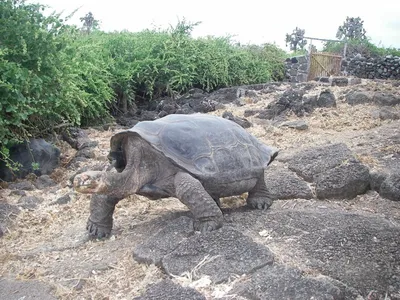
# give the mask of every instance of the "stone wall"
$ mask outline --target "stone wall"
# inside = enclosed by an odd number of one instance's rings
[[[358,54],[355,57],[344,60],[342,64],[342,71],[347,75],[351,75],[356,76],[360,78],[377,79],[400,79],[400,57],[390,55],[382,57],[374,58],[367,58],[362,56]]]
[[[376,57],[366,58],[359,54],[353,57],[345,59],[342,63],[342,75],[349,76],[354,76],[359,78],[374,79],[400,79],[400,57],[390,55],[382,57]],[[285,81],[294,82],[303,82],[307,81],[309,56],[298,56],[296,57],[288,58],[285,62],[285,68],[286,72],[285,77]]]
[[[303,82],[307,81],[308,71],[308,62],[309,58],[305,55],[306,56],[299,56],[286,59],[285,64],[285,68],[286,72],[285,77],[286,81],[293,82]]]

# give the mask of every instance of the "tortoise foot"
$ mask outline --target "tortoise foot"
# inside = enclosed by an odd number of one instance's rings
[[[219,217],[214,217],[216,218],[209,218],[199,219],[195,220],[193,225],[195,231],[199,231],[202,233],[210,232],[218,229],[222,227],[223,225],[223,218]]]
[[[112,226],[106,226],[97,224],[93,222],[89,219],[87,223],[87,227],[86,227],[90,236],[96,238],[105,238],[110,236],[112,228]]]
[[[249,197],[247,200],[247,205],[255,209],[265,210],[269,208],[272,204],[273,200],[267,197]]]

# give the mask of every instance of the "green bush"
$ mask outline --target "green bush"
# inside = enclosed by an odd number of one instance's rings
[[[109,115],[105,104],[113,98],[113,91],[110,86],[111,78],[107,71],[108,57],[102,54],[101,45],[98,41],[88,41],[89,37],[82,38],[81,34],[73,27],[66,26],[56,13],[46,17],[42,13],[44,7],[36,4],[26,4],[8,0],[0,2],[0,35],[2,39],[0,46],[0,105],[1,109],[0,122],[0,142],[2,146],[7,146],[33,135],[41,135],[57,124],[68,123],[75,125],[81,125],[83,119],[88,122]]]
[[[232,43],[229,38],[211,37],[194,39],[187,33],[177,33],[175,28],[169,31],[147,30],[139,33],[121,32],[109,33],[107,37],[106,47],[113,59],[109,69],[113,79],[113,87],[119,96],[132,100],[136,97],[147,100],[167,94],[182,93],[193,87],[197,87],[209,91],[228,86],[266,82],[272,80],[280,80],[283,76],[283,63],[285,52],[273,45],[254,46],[237,46]]]
[[[196,87],[209,91],[228,86],[260,83],[283,78],[285,52],[273,45],[267,44],[260,46],[234,44],[229,37],[210,37],[194,39],[190,35],[192,30],[198,23],[193,24],[181,20],[177,25],[166,30],[146,30],[134,33],[125,31],[106,33],[99,30],[80,30],[75,26],[68,26],[58,14],[54,13],[49,16],[43,16],[44,6],[37,4],[26,4],[22,1],[5,0],[0,3],[0,105],[1,109],[0,122],[0,147],[7,147],[30,136],[39,136],[47,134],[56,127],[67,125],[81,126],[94,124],[109,119],[113,114],[128,112],[130,106],[136,102],[145,102],[161,96],[180,94]]]
[[[368,57],[376,57],[390,55],[396,56],[400,56],[400,50],[393,48],[388,48],[380,47],[374,44],[369,40],[362,40],[352,39],[347,42],[348,43],[347,47],[346,56],[350,56],[358,54]],[[323,51],[328,52],[342,54],[344,53],[344,43],[332,42],[326,42],[324,45]]]

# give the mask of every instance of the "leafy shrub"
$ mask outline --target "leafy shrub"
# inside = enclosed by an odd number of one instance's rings
[[[366,57],[374,57],[390,55],[396,56],[400,56],[400,49],[380,47],[374,44],[369,40],[358,40],[354,39],[347,41],[348,45],[347,46],[346,56],[353,56],[357,54],[360,54]],[[344,43],[330,42],[326,42],[324,45],[323,51],[329,52],[336,53],[343,55],[344,51]]]
[[[146,102],[158,97],[183,93],[193,87],[197,87],[210,91],[227,86],[260,83],[283,79],[284,61],[285,52],[274,45],[268,44],[260,46],[234,44],[229,37],[210,37],[195,39],[191,37],[191,31],[197,24],[180,21],[177,25],[166,30],[146,30],[135,33],[125,31],[108,33],[97,30],[80,30],[75,26],[68,26],[59,14],[43,15],[44,6],[37,4],[27,4],[23,1],[4,0],[0,2],[0,35],[2,39],[0,45],[0,145],[3,158],[7,155],[5,148],[30,136],[40,136],[48,133],[56,127],[67,125],[89,125],[107,120],[112,114],[128,112],[130,105],[140,101]]]
[[[2,39],[0,46],[0,105],[1,109],[0,122],[0,142],[3,146],[12,144],[31,135],[39,135],[55,125],[63,123],[70,123],[74,125],[81,125],[84,118],[87,122],[108,114],[106,102],[112,100],[113,92],[109,85],[110,77],[106,70],[108,65],[107,56],[103,55],[101,49],[101,44],[96,41],[88,41],[89,37],[82,38],[76,28],[64,25],[64,21],[56,13],[46,17],[42,14],[44,7],[40,5],[7,0],[0,2],[0,35]]]
[[[113,106],[114,113],[126,113],[131,105],[135,102],[146,101],[166,95],[171,95],[183,93],[194,86],[209,91],[228,86],[264,82],[272,80],[279,80],[283,78],[283,60],[285,55],[284,51],[273,45],[253,46],[236,46],[228,37],[209,37],[194,39],[189,35],[195,24],[179,22],[176,26],[166,30],[146,30],[135,33],[125,31],[109,33],[98,32],[90,35],[103,40],[103,51],[107,53],[111,59],[107,67],[111,77],[111,85],[116,96]]]

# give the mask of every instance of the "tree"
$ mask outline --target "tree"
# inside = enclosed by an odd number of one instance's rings
[[[299,49],[303,49],[306,44],[307,44],[307,40],[304,39],[305,30],[303,28],[303,30],[297,27],[293,30],[292,34],[286,34],[286,45],[287,47],[289,43],[290,45],[290,50],[295,51],[299,48]]]
[[[351,17],[347,17],[345,22],[344,22],[342,26],[339,26],[336,36],[339,39],[345,39],[362,40],[366,40],[366,35],[365,37],[366,32],[363,26],[364,21],[361,20],[360,17],[355,18]]]
[[[170,31],[172,35],[181,35],[190,36],[192,32],[195,27],[201,24],[201,22],[196,22],[194,23],[186,21],[186,19],[184,18],[181,20],[178,19],[178,21],[177,25],[174,26],[170,25]]]
[[[80,18],[80,21],[84,23],[83,24],[81,30],[86,33],[88,34],[94,30],[98,30],[99,28],[99,21],[95,19],[92,13],[90,12],[85,15],[85,16]]]
[[[310,52],[317,52],[317,47],[315,45],[311,45],[310,50]]]

